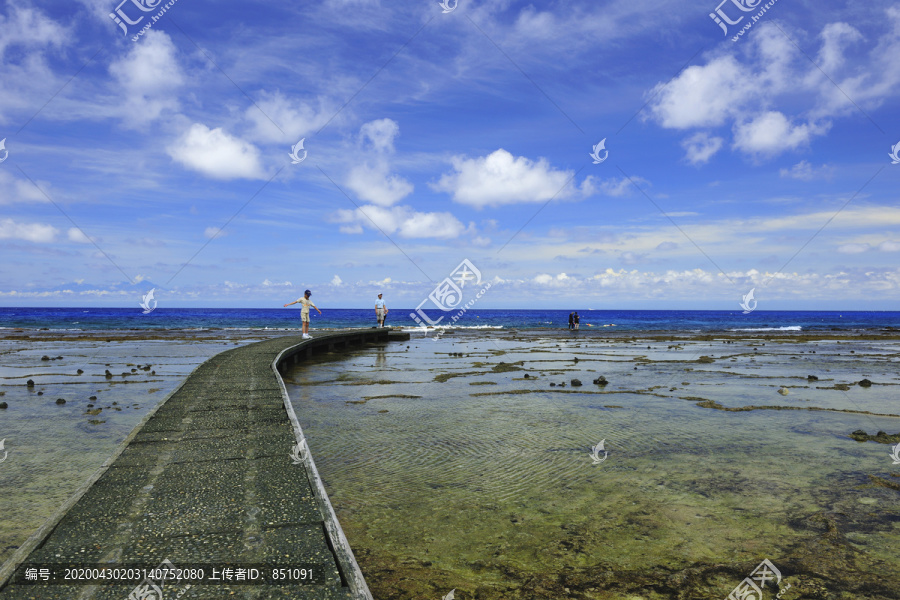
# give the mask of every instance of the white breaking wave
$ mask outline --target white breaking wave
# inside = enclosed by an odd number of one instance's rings
[[[440,325],[435,326],[429,326],[426,331],[435,331],[451,329],[503,329],[504,326],[500,325],[494,326],[488,325],[474,326],[448,325],[449,326]],[[424,328],[420,327],[401,328],[402,333],[407,333],[422,332]]]
[[[728,331],[801,331],[803,327],[799,326],[785,326],[781,327],[757,328],[739,328],[731,329]]]

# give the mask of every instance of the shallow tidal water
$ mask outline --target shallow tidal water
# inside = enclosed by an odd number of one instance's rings
[[[456,599],[724,599],[765,558],[783,574],[781,598],[876,599],[900,597],[900,465],[892,464],[890,445],[848,438],[854,430],[900,432],[900,418],[870,414],[900,415],[900,344],[895,341],[778,341],[733,337],[726,341],[575,338],[508,332],[421,339],[330,355],[299,365],[286,377],[287,388],[336,512],[376,599],[442,598],[454,588]],[[603,439],[605,448],[596,464],[590,452]],[[866,389],[855,384],[865,377],[876,383]],[[610,381],[604,387],[591,382],[601,374]],[[763,598],[774,598],[779,589],[770,585]],[[727,410],[755,405],[781,409]]]
[[[168,339],[142,339],[140,335],[118,334],[108,343],[106,339],[78,340],[80,334],[26,340],[0,339],[0,401],[7,402],[7,408],[0,410],[0,439],[5,443],[0,458],[0,564],[7,560],[20,545],[53,515],[113,453],[144,416],[164,399],[197,366],[215,354],[251,339],[236,342],[230,334],[191,335],[184,337],[176,333]],[[36,384],[30,389],[25,383],[30,379]],[[109,379],[104,375],[107,369],[113,374]]]

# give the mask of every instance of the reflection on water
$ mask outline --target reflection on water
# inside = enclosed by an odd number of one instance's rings
[[[896,401],[899,379],[889,359],[898,349],[884,344],[768,344],[700,342],[661,343],[657,341],[572,342],[540,337],[518,339],[504,333],[489,340],[469,337],[421,340],[340,354],[302,365],[289,375],[289,392],[336,511],[376,598],[439,598],[456,587],[456,598],[715,598],[721,600],[766,557],[778,566],[792,588],[781,598],[899,598],[900,469],[892,466],[889,445],[853,442],[846,435],[857,429],[900,432],[900,418],[805,410],[750,410],[733,413],[697,405],[710,399],[725,408],[770,405],[792,408],[816,407],[900,414]],[[834,383],[852,383],[865,377],[887,385],[834,391]],[[603,438],[609,459],[595,466],[589,452]],[[610,382],[604,387],[591,383],[602,373]]]

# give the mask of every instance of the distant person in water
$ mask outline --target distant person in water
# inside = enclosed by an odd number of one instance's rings
[[[303,339],[309,339],[312,337],[308,334],[310,318],[309,310],[310,306],[316,309],[319,314],[322,314],[316,305],[311,302],[310,298],[311,294],[311,290],[306,290],[303,297],[290,303],[283,305],[286,307],[299,303],[302,307],[301,311],[301,315]]]
[[[575,312],[573,317],[574,321],[574,328],[575,330],[579,330],[580,318],[577,312]]]
[[[570,312],[568,319],[568,326],[569,330],[574,329],[574,312]]]
[[[384,327],[384,321],[387,313],[389,312],[382,297],[383,293],[379,293],[375,303],[376,318],[378,323],[378,327]]]

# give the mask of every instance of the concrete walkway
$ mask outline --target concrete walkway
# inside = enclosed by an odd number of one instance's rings
[[[402,337],[383,329],[365,329],[318,335],[311,341],[296,336],[277,338],[223,352],[198,367],[122,444],[117,452],[53,518],[33,536],[0,571],[0,600],[38,599],[69,600],[92,598],[104,600],[241,599],[368,599],[372,598],[329,502],[308,449],[298,447],[299,465],[290,456],[303,436],[278,372],[310,355],[350,346]],[[107,582],[96,585],[21,583],[27,569],[51,568],[62,578],[67,567],[128,566],[151,570],[166,561],[178,569],[204,568],[204,579],[209,581],[217,569],[255,566],[271,583],[247,584],[224,580],[213,585],[148,578],[120,583]],[[278,586],[272,578],[274,566],[292,570],[278,573],[298,578],[311,572],[314,578]]]

